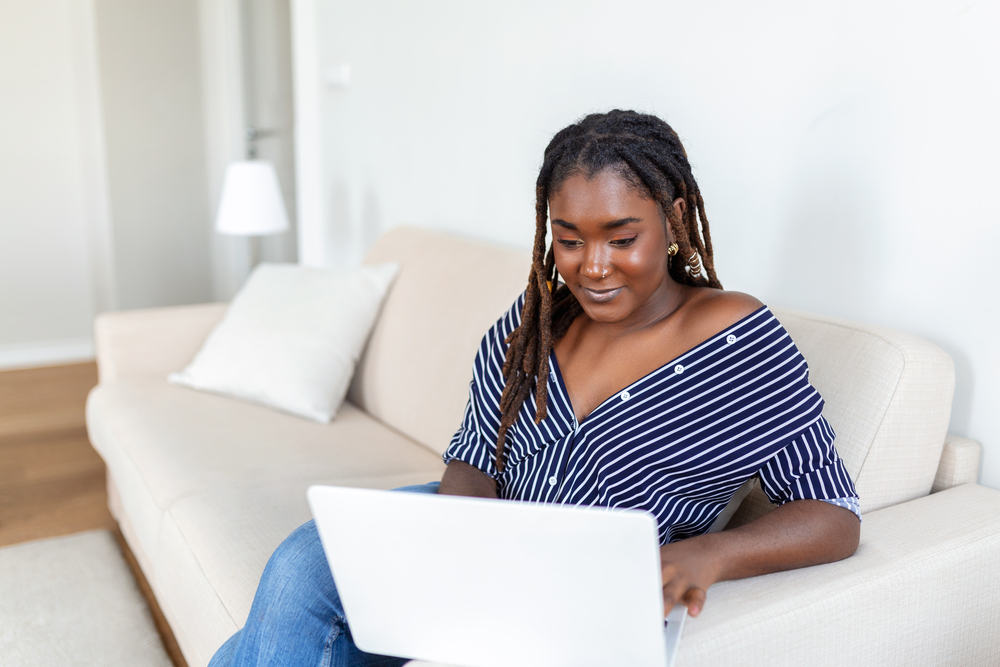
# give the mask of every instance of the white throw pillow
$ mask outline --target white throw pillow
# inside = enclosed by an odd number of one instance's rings
[[[355,367],[388,290],[399,269],[399,264],[365,266],[350,270],[327,270],[288,264],[261,264],[256,268],[191,363],[182,371],[168,376],[171,383],[251,401],[326,424],[336,415],[347,391]]]

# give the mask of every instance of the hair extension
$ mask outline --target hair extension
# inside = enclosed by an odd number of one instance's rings
[[[501,418],[496,447],[496,464],[498,472],[505,470],[504,445],[507,432],[516,421],[524,402],[536,388],[536,424],[547,417],[549,357],[554,342],[560,339],[583,309],[568,287],[559,284],[551,245],[547,245],[548,199],[568,178],[581,173],[590,178],[609,167],[661,206],[680,252],[669,262],[669,272],[673,280],[683,284],[722,289],[715,271],[709,226],[704,203],[685,151],[676,132],[661,118],[632,111],[614,110],[604,114],[592,114],[557,133],[547,146],[536,183],[536,229],[531,266],[520,325],[506,339],[508,346],[503,370],[505,384],[500,402]],[[680,196],[686,203],[682,216],[677,215],[673,203]]]

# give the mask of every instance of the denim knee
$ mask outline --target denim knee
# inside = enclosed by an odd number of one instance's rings
[[[309,521],[292,532],[273,553],[263,573],[258,592],[262,608],[258,610],[262,615],[281,614],[283,609],[307,610],[314,613],[342,618],[343,614],[337,593],[314,521]]]

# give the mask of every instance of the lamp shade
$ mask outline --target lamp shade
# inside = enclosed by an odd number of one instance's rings
[[[233,235],[268,235],[284,232],[290,227],[275,169],[271,162],[263,160],[233,162],[229,165],[226,172],[215,226],[217,233]]]

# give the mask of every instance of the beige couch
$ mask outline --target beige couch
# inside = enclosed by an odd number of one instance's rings
[[[369,255],[368,262],[397,261],[403,264],[359,366],[347,403],[331,425],[320,425],[257,406],[168,384],[165,375],[186,365],[226,307],[215,304],[107,314],[95,323],[101,384],[90,395],[87,417],[91,441],[107,462],[111,508],[148,579],[191,667],[204,667],[217,647],[245,621],[266,558],[287,534],[310,517],[303,492],[312,483],[388,488],[438,479],[443,471],[440,455],[461,419],[476,346],[485,331],[523,289],[529,259],[526,253],[414,229],[397,229],[383,237]],[[943,351],[913,336],[860,323],[774,308],[811,365],[812,380],[827,400],[827,416],[838,433],[837,446],[857,484],[864,516],[861,546],[854,557],[838,563],[715,585],[703,614],[688,623],[678,657],[679,667],[718,665],[1000,665],[1000,492],[975,485],[980,451],[976,442],[946,434],[954,385],[952,360]],[[747,521],[768,509],[762,493],[753,491],[731,523]]]

